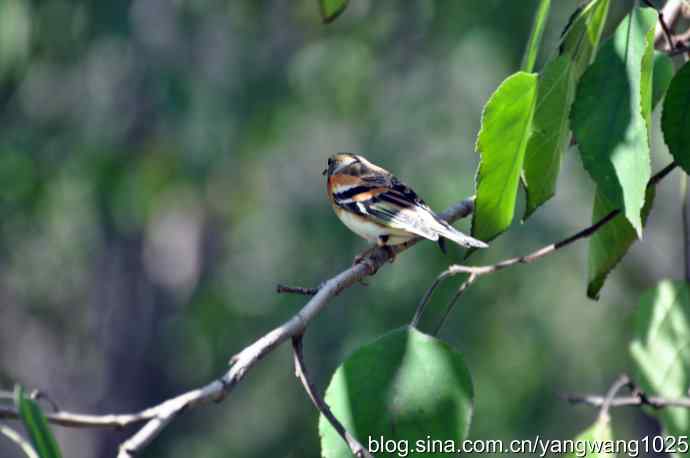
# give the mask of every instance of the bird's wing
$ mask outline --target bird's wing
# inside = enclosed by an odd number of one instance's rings
[[[439,225],[438,218],[433,212],[414,191],[392,175],[373,174],[360,176],[359,184],[341,192],[334,194],[334,203],[355,213],[372,219],[385,226],[409,232],[434,241],[438,240],[439,234]]]

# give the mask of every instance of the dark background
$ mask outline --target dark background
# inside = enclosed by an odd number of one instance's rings
[[[338,151],[360,152],[405,179],[438,211],[471,194],[478,157],[473,148],[483,105],[500,81],[519,67],[537,1],[354,1],[333,25],[321,25],[316,1],[135,0],[131,1],[3,0],[0,4],[0,388],[11,389],[15,382],[47,392],[64,409],[94,413],[133,412],[205,383],[225,372],[228,357],[296,312],[307,299],[274,293],[278,282],[312,287],[347,267],[366,244],[338,222],[325,198],[322,171],[328,155]],[[558,392],[603,392],[620,371],[629,369],[630,318],[641,292],[663,277],[682,277],[679,178],[662,183],[645,237],[610,278],[599,303],[586,299],[587,246],[583,241],[539,262],[483,278],[466,293],[441,335],[464,354],[475,381],[476,407],[470,437],[499,439],[570,438],[594,420],[597,411],[558,400]],[[287,345],[264,359],[223,403],[192,410],[174,422],[143,454],[147,457],[316,457],[319,453],[316,413],[294,376]],[[319,386],[324,388],[339,362],[355,348],[409,321],[423,292],[447,264],[462,261],[462,250],[452,246],[445,258],[433,243],[422,243],[379,272],[368,287],[356,286],[342,294],[310,325],[305,342],[306,358]],[[484,263],[527,252],[577,231],[590,223],[593,186],[573,148],[565,159],[557,196],[524,225],[519,223],[470,262]],[[65,457],[114,456],[117,444],[133,433],[55,428]],[[634,409],[614,411],[613,430],[625,439],[654,429],[654,423]],[[577,1],[555,1],[540,61],[556,52],[558,36]],[[461,279],[450,280],[434,297],[421,328],[430,330]],[[654,141],[655,170],[670,161],[657,126]],[[0,439],[0,456],[17,456],[12,444]]]

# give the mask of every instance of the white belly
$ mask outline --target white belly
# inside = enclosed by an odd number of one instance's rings
[[[395,245],[403,243],[414,237],[415,235],[402,230],[386,228],[372,222],[369,222],[359,217],[341,209],[336,209],[336,213],[340,220],[352,231],[361,237],[377,245],[380,236],[389,236],[386,245]]]

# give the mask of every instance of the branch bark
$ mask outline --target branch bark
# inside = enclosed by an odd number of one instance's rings
[[[303,335],[297,335],[292,338],[293,352],[295,368],[295,374],[302,384],[309,398],[320,413],[327,419],[332,426],[347,444],[354,456],[358,458],[374,458],[369,452],[357,439],[352,436],[335,416],[329,407],[323,399],[318,393],[308,374],[304,361],[303,354],[303,344],[302,346]]]
[[[104,428],[120,428],[145,423],[140,429],[120,446],[118,458],[130,458],[147,446],[172,421],[185,410],[215,401],[219,402],[241,381],[257,362],[287,340],[302,334],[310,322],[337,294],[368,276],[373,275],[394,256],[415,245],[421,239],[415,238],[404,244],[395,246],[393,250],[377,249],[370,251],[363,261],[347,269],[323,283],[311,298],[298,313],[239,352],[230,361],[231,367],[222,377],[204,386],[187,392],[136,413],[97,415],[92,415],[62,411],[46,413],[47,420],[53,424],[68,427]],[[540,249],[528,255],[509,259],[492,265],[482,266],[471,266],[453,265],[438,278],[442,279],[460,273],[469,273],[474,278],[518,264],[531,262],[558,250],[582,238],[588,237],[618,214],[617,209],[598,222],[568,238]],[[473,210],[473,199],[468,199],[454,205],[439,216],[450,222],[469,215]],[[19,415],[14,407],[0,405],[0,419],[18,419]],[[673,170],[677,164],[672,163],[650,179],[649,186],[655,185]],[[630,398],[616,398],[611,400],[611,406],[617,406],[624,401],[630,404]],[[651,397],[647,403],[665,405],[668,401]],[[690,407],[690,400],[673,400],[679,405]],[[587,401],[598,402],[594,397]]]
[[[337,294],[368,276],[373,275],[394,256],[415,245],[421,239],[415,238],[390,250],[382,249],[369,250],[363,261],[347,269],[323,283],[314,295],[297,314],[233,356],[230,361],[231,367],[222,377],[200,388],[192,390],[136,413],[115,415],[88,415],[63,411],[45,414],[50,423],[68,427],[119,428],[144,423],[144,426],[120,446],[118,458],[130,458],[147,446],[173,420],[185,410],[214,401],[221,401],[241,381],[257,362],[287,340],[303,333],[309,323]],[[470,214],[473,210],[473,198],[469,198],[450,207],[438,216],[449,222],[453,222]],[[0,407],[0,418],[18,419],[18,412],[12,407]]]
[[[33,447],[29,441],[28,441],[17,432],[14,430],[4,425],[0,424],[0,434],[4,435],[8,439],[16,444],[28,458],[40,458],[38,454]]]
[[[611,404],[618,393],[623,387],[627,386],[632,388],[632,383],[630,379],[626,374],[622,374],[612,385],[606,395],[602,403],[599,415],[599,420],[606,422],[610,421],[610,416],[609,412],[611,407]]]
[[[609,404],[611,408],[630,406],[649,406],[655,408],[679,407],[686,408],[690,408],[690,398],[666,398],[658,396],[649,396],[631,395],[629,396],[619,396],[612,398]],[[601,408],[606,400],[606,396],[586,394],[583,395],[575,394],[564,396],[565,400],[573,404],[583,404],[595,407]]]
[[[469,274],[468,281],[462,284],[460,289],[444,314],[443,321],[449,314],[458,298],[467,287],[481,276],[489,274],[520,264],[527,264],[542,258],[559,250],[581,239],[587,238],[616,217],[621,212],[620,208],[612,211],[597,222],[567,238],[543,247],[527,255],[507,259],[494,264],[481,266],[452,265],[446,270],[440,274],[424,295],[418,306],[412,321],[413,325],[417,323],[433,292],[444,279],[460,274]],[[657,173],[649,180],[647,187],[655,186],[677,167],[676,163],[672,162]],[[442,321],[437,330],[443,325]]]

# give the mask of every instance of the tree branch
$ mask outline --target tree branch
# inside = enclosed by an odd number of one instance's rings
[[[17,432],[14,430],[4,425],[0,424],[0,433],[16,444],[28,458],[39,458],[39,456],[29,441],[28,441]]]
[[[649,396],[639,389],[635,383],[625,374],[622,374],[612,385],[605,396],[595,395],[585,395],[571,394],[560,397],[572,404],[583,404],[600,408],[600,412],[599,417],[608,420],[609,412],[610,408],[614,407],[635,406],[648,406],[657,409],[672,407],[690,408],[690,398],[666,398],[658,396]],[[628,386],[632,390],[632,395],[628,396],[617,396],[617,394],[624,386]]]
[[[543,247],[527,255],[507,259],[494,264],[481,266],[452,265],[446,270],[440,274],[425,294],[419,304],[412,322],[414,326],[418,321],[433,292],[441,282],[447,278],[460,274],[469,274],[468,282],[463,283],[444,315],[441,326],[464,290],[480,276],[491,274],[518,264],[527,264],[542,258],[559,250],[581,239],[588,238],[618,215],[622,211],[618,209],[612,211],[597,222],[567,238]],[[668,175],[678,165],[673,161],[652,177],[647,184],[647,188],[654,186]]]
[[[668,4],[663,9],[659,10],[650,0],[643,0],[643,3],[657,11],[659,28],[655,35],[655,44],[659,44],[660,37],[665,37],[670,51],[675,49],[675,44],[671,30],[665,19],[666,10],[668,6],[668,16],[673,18],[671,28],[680,14],[680,8],[681,4],[680,1],[672,1],[668,3],[674,3],[670,8]]]
[[[477,279],[477,274],[471,273],[465,281],[461,284],[452,300],[444,313],[435,330],[434,331],[434,335],[438,335],[438,334],[445,323],[456,303],[467,288]]]
[[[657,10],[658,18],[658,24],[654,40],[654,45],[657,50],[668,53],[671,56],[673,56],[689,52],[688,40],[690,37],[687,32],[680,34],[674,34],[674,30],[679,20],[683,15],[683,0],[669,0],[660,11],[650,0],[642,0],[646,5]]]
[[[319,288],[315,288],[295,287],[279,284],[276,287],[276,292],[280,294],[281,293],[288,293],[304,295],[309,296],[313,296],[318,292]]]
[[[626,374],[621,374],[618,378],[612,385],[608,391],[602,403],[599,415],[599,419],[607,423],[610,419],[609,411],[613,400],[621,389],[626,386],[632,387],[632,383],[630,379]]]
[[[690,398],[666,398],[658,396],[649,396],[631,395],[629,396],[621,396],[612,398],[609,405],[610,408],[630,406],[649,406],[657,409],[662,408],[675,407],[690,408]],[[605,401],[605,396],[584,394],[586,395],[573,394],[564,396],[565,400],[572,404],[582,404],[594,407],[602,407]]]
[[[143,423],[144,426],[120,446],[118,458],[130,458],[145,447],[173,420],[186,409],[194,408],[212,401],[221,401],[245,376],[256,363],[285,341],[303,333],[309,323],[337,294],[368,276],[375,274],[378,269],[385,265],[392,256],[400,253],[415,245],[421,239],[415,238],[390,250],[378,248],[368,251],[363,261],[347,269],[323,283],[314,295],[297,314],[281,325],[272,330],[232,357],[230,369],[219,379],[197,389],[189,391],[137,413],[114,415],[87,415],[62,411],[45,414],[49,422],[66,427],[117,428]],[[454,205],[438,216],[451,223],[468,215],[474,210],[473,198],[469,198]],[[0,418],[18,419],[18,412],[12,407],[0,407]]]
[[[335,416],[329,407],[317,392],[315,386],[311,381],[304,362],[303,355],[302,334],[292,337],[292,342],[296,377],[299,379],[313,404],[326,419],[347,444],[354,456],[358,458],[374,458],[367,449],[355,438],[351,435]]]

